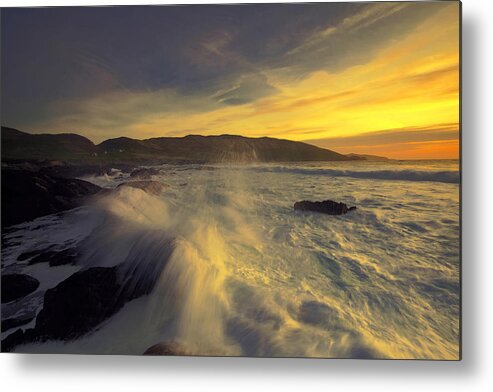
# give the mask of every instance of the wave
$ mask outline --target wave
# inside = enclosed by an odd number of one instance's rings
[[[362,358],[455,358],[458,328],[457,315],[458,254],[452,224],[458,225],[452,205],[431,195],[417,196],[390,192],[387,197],[373,197],[374,184],[367,182],[358,187],[339,187],[341,195],[350,194],[360,201],[367,197],[371,204],[344,219],[329,219],[325,216],[297,214],[284,207],[301,196],[301,192],[281,175],[265,176],[264,172],[396,180],[458,182],[458,172],[431,172],[411,170],[386,170],[364,171],[288,166],[265,166],[188,170],[184,173],[162,176],[170,188],[160,196],[151,195],[138,188],[120,187],[106,192],[83,207],[56,218],[41,218],[8,235],[6,239],[18,242],[19,246],[3,255],[4,266],[24,268],[42,283],[43,290],[53,287],[73,272],[48,265],[14,265],[19,253],[56,245],[77,248],[78,259],[72,269],[115,268],[125,292],[146,293],[142,296],[132,295],[122,308],[92,331],[77,340],[38,342],[15,348],[20,352],[54,352],[102,354],[141,354],[156,345],[174,345],[186,353],[200,355],[225,355]],[[407,339],[423,329],[423,325],[433,330],[432,337],[415,346]],[[418,202],[430,207],[424,211],[413,204]],[[448,322],[434,324],[430,321],[438,317]],[[36,304],[36,313],[43,306],[42,298]],[[448,245],[436,248],[437,240]],[[259,175],[241,175],[247,170]],[[115,178],[112,188],[120,181]],[[398,204],[399,214],[393,209]]]
[[[407,181],[421,182],[422,181],[460,184],[460,173],[457,171],[430,171],[408,170],[386,170],[364,171],[343,170],[319,168],[279,167],[256,167],[248,169],[258,172],[287,173],[293,174],[326,176],[339,177],[348,177],[364,179]]]

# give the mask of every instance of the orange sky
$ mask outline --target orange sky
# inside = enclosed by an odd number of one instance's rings
[[[230,107],[210,112],[197,114],[184,118],[178,115],[174,118],[155,118],[155,126],[142,125],[138,130],[147,136],[153,135],[152,128],[185,129],[192,133],[239,133],[250,136],[270,136],[304,141],[344,153],[350,152],[380,155],[398,159],[458,158],[459,88],[458,7],[453,4],[420,25],[403,40],[397,41],[381,52],[371,61],[366,64],[349,68],[340,73],[316,72],[298,83],[286,82],[275,71],[266,74],[270,84],[278,89],[279,93],[243,106]],[[381,139],[378,143],[364,143],[364,135],[377,131],[386,131],[388,143]],[[408,126],[418,129],[399,138],[393,134]],[[436,137],[421,142],[421,133],[427,129],[435,133]],[[361,144],[348,143],[352,137],[361,139]],[[449,130],[444,136],[442,130]]]
[[[321,64],[297,77],[293,77],[288,66],[274,66],[251,62],[239,52],[232,50],[233,33],[214,30],[187,53],[190,62],[199,67],[219,67],[226,63],[254,71],[237,77],[233,84],[206,94],[190,94],[171,87],[135,90],[115,88],[93,96],[76,99],[64,99],[51,106],[59,110],[44,124],[38,121],[26,130],[33,132],[54,132],[69,131],[83,134],[96,142],[112,137],[125,136],[141,139],[162,136],[182,136],[188,134],[237,134],[254,137],[268,136],[306,142],[344,153],[358,153],[380,155],[398,159],[459,158],[459,2],[444,2],[437,6],[439,11],[418,20],[406,33],[395,38],[385,36],[385,42],[367,56],[339,69]],[[358,40],[365,38],[357,35],[358,29],[368,36],[374,27],[405,11],[405,3],[382,3],[363,10],[309,36],[288,54],[299,61],[298,53],[316,54],[315,50],[337,38],[347,36],[352,40],[351,50],[336,48],[348,58],[356,54]],[[224,104],[226,98],[240,92],[247,95],[259,95],[240,104]],[[119,84],[108,66],[100,75],[115,81],[111,86]],[[121,123],[111,124],[114,118],[122,118]]]
[[[144,123],[134,125],[134,133],[142,138],[160,136],[160,129],[166,129],[168,135],[233,133],[256,137],[269,136],[307,142],[343,153],[359,153],[381,155],[398,159],[415,159],[458,158],[459,150],[458,138],[459,108],[459,17],[457,4],[451,4],[420,24],[404,40],[397,40],[383,50],[370,62],[335,73],[316,71],[306,78],[296,82],[284,79],[282,73],[275,70],[264,71],[270,84],[279,91],[275,94],[241,106],[229,106],[216,110],[189,114],[185,116],[181,113],[149,116]],[[377,131],[387,132],[389,142],[365,143],[363,135]],[[392,137],[395,131],[408,127],[418,128],[414,136]],[[420,141],[422,129],[436,130],[436,139]],[[443,134],[437,124],[448,124],[449,135],[442,140]],[[346,142],[357,135],[364,143],[357,144]]]

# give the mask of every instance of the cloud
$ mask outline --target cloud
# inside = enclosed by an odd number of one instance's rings
[[[367,132],[360,134],[342,137],[337,137],[318,139],[304,140],[307,142],[322,146],[335,148],[342,147],[354,147],[378,145],[378,146],[387,145],[392,145],[398,143],[426,142],[448,140],[457,140],[459,133],[459,125],[455,123],[451,124],[438,124],[427,126],[406,127],[397,129],[389,129]]]
[[[284,70],[286,77],[300,78],[316,70],[325,70],[329,72],[340,72],[347,68],[363,64],[369,61],[380,51],[390,44],[403,37],[424,20],[432,16],[437,12],[450,5],[437,2],[388,2],[386,3],[363,3],[348,16],[321,26],[310,34],[297,46],[289,51],[272,65],[278,68]]]
[[[192,94],[215,96],[227,105],[241,105],[278,92],[265,76],[271,71],[284,72],[284,76],[299,78],[321,69],[336,71],[366,61],[393,39],[405,33],[440,6],[433,4],[401,3],[337,3],[333,4],[282,4],[223,6],[165,6],[40,8],[8,9],[2,11],[2,112],[11,124],[29,118],[33,124],[41,117],[48,116],[54,103],[61,100],[88,99],[123,89],[137,93],[173,89],[185,96]]]
[[[2,12],[2,115],[4,124],[35,132],[79,132],[97,141],[116,136],[147,137],[167,135],[234,133],[255,136],[273,136],[296,140],[344,137],[377,129],[403,129],[410,124],[451,123],[457,121],[458,103],[458,10],[456,2],[355,2],[347,3],[182,6],[25,9],[9,9]],[[380,143],[381,136],[374,136],[373,143]]]
[[[242,105],[256,100],[263,97],[271,95],[277,92],[278,90],[269,84],[266,77],[260,74],[249,75],[241,76],[238,81],[238,84],[234,86],[229,90],[225,92],[220,92],[215,97],[216,101],[229,105]]]
[[[438,124],[427,126],[406,127],[398,129],[387,129],[378,131],[368,132],[352,136],[305,140],[305,142],[325,148],[333,149],[341,153],[353,153],[379,155],[397,159],[433,159],[437,158],[446,159],[459,159],[459,124],[452,123],[450,124]]]

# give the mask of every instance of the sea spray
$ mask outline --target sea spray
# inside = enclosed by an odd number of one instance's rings
[[[77,267],[126,265],[128,277],[156,278],[152,293],[128,303],[117,313],[83,338],[69,342],[49,342],[20,347],[19,351],[35,351],[142,354],[146,349],[160,342],[176,343],[188,353],[227,355],[402,358],[456,358],[458,353],[459,313],[459,247],[458,184],[407,178],[409,186],[396,186],[396,179],[375,181],[370,178],[330,175],[330,170],[381,172],[405,170],[428,173],[457,171],[456,163],[387,163],[356,164],[292,164],[290,169],[257,170],[252,165],[212,165],[205,169],[199,165],[165,165],[154,179],[170,185],[161,197],[150,195],[141,190],[123,187],[110,191],[98,202],[58,217],[43,218],[18,230],[12,240],[22,243],[4,255],[5,265],[23,269],[39,280],[45,289],[59,282],[53,277],[60,267],[35,270],[14,262],[18,254],[42,246],[70,244],[82,250]],[[297,214],[291,207],[298,200],[324,200],[329,198],[358,206],[356,213],[333,217],[316,214]],[[315,168],[325,172],[306,176],[303,171]],[[112,189],[123,180],[114,178]]]

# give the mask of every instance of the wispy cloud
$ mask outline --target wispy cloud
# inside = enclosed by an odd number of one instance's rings
[[[356,2],[352,3],[219,6],[20,9],[2,11],[2,115],[4,124],[30,131],[56,132],[69,131],[82,133],[97,141],[116,136],[147,137],[166,135],[234,133],[256,136],[276,136],[295,140],[340,138],[351,146],[355,133],[367,133],[377,130],[404,130],[412,124],[418,128],[429,124],[458,122],[458,21],[457,2]],[[376,147],[384,136],[374,136],[372,142]],[[421,132],[423,140],[428,140],[429,134],[424,128]]]
[[[348,136],[306,140],[305,141],[318,145],[330,148],[338,148],[361,147],[391,145],[398,143],[427,142],[447,140],[454,140],[458,139],[459,129],[459,124],[438,124],[427,126],[406,127],[397,129],[387,129],[369,132]]]

